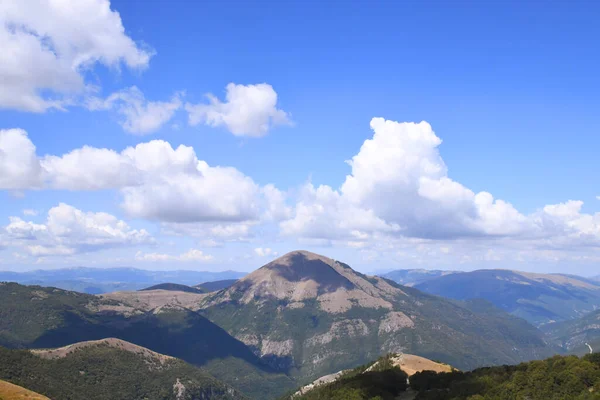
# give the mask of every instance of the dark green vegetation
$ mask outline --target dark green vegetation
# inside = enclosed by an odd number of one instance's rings
[[[600,351],[600,310],[596,310],[580,318],[574,320],[551,324],[541,327],[551,342],[559,346],[568,352],[580,355],[589,353],[589,349],[586,343],[592,347],[594,351]]]
[[[267,366],[247,347],[216,325],[197,313],[180,307],[166,307],[148,312],[133,309],[125,314],[112,311],[111,307],[121,307],[114,301],[104,300],[94,296],[52,288],[19,285],[12,283],[0,284],[0,345],[11,348],[48,348],[59,347],[78,342],[113,337],[125,340],[164,354],[180,358],[192,364],[206,368],[212,375],[245,393],[258,398],[267,394],[275,396],[296,385],[291,379]]]
[[[179,360],[171,359],[163,362],[159,360],[106,345],[97,345],[74,351],[63,358],[45,359],[24,350],[10,350],[0,347],[0,379],[25,387],[54,399],[89,400],[133,400],[142,399],[153,400],[232,399],[243,399],[244,397],[198,368]]]
[[[437,277],[451,274],[460,273],[459,271],[433,270],[417,269],[407,269],[403,270],[396,270],[379,275],[385,278],[391,280],[399,284],[407,286],[414,286],[418,284]]]
[[[242,277],[245,273],[233,271],[214,272],[204,271],[150,271],[131,268],[89,268],[80,267],[49,270],[41,270],[25,272],[16,272],[0,271],[0,281],[13,282],[29,285],[49,286],[91,294],[98,294],[118,291],[137,290],[157,284],[168,282],[192,286],[202,282],[235,279]]]
[[[225,289],[231,286],[236,282],[237,282],[237,279],[225,279],[227,280],[222,280],[209,282],[205,282],[201,284],[194,286],[194,287],[205,290],[207,292],[211,292],[218,291],[224,289]]]
[[[464,373],[458,372],[436,374],[431,372],[425,371],[413,375],[410,379],[411,388],[419,393],[415,399],[420,400],[503,400],[518,399],[541,400],[585,400],[600,399],[600,354],[594,354],[579,358],[575,356],[557,356],[541,361],[534,361],[513,366],[506,366],[483,368]]]
[[[431,279],[416,285],[417,289],[440,296],[461,300],[480,298],[486,299],[498,307],[537,326],[556,321],[563,321],[577,318],[600,307],[600,283],[589,279],[569,275],[549,274],[532,274],[506,270],[479,270],[471,272],[447,275]]]
[[[202,312],[206,317],[245,342],[270,365],[293,376],[301,383],[311,381],[318,377],[360,365],[390,352],[405,352],[444,362],[464,370],[487,365],[507,364],[551,356],[555,352],[546,345],[539,330],[522,320],[512,316],[487,303],[450,301],[378,278],[359,274],[345,264],[320,260],[315,255],[291,254],[256,271],[226,290],[210,296]],[[296,301],[284,294],[294,290],[298,283],[313,280],[320,285],[313,296]],[[331,298],[350,307],[331,310]],[[283,294],[275,293],[271,288],[290,287]]]
[[[209,291],[203,289],[200,285],[193,287],[185,285],[172,283],[163,283],[144,288],[139,291],[161,290],[178,291],[190,293],[194,293],[201,294]]]
[[[600,353],[579,358],[575,356],[557,356],[541,361],[533,361],[517,365],[480,368],[470,372],[462,372],[438,373],[430,371],[418,372],[410,377],[410,390],[417,400],[515,400],[519,399],[538,400],[589,400],[600,399]],[[295,400],[371,400],[375,399],[392,400],[406,388],[406,374],[391,365],[381,363],[373,372],[362,373],[368,366],[359,367],[332,383],[320,386],[300,396],[294,397]]]
[[[408,386],[407,381],[408,375],[399,368],[391,365],[388,357],[383,357],[376,361],[377,365],[368,371],[366,371],[373,363],[349,370],[333,382],[329,384],[318,386],[302,395],[292,397],[295,400],[361,400],[365,399],[372,400],[394,400],[400,394],[406,390]],[[291,398],[288,395],[286,399]]]

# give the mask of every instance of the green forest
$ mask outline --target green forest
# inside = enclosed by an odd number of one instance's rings
[[[410,385],[406,385],[406,374],[399,369],[388,364],[377,365],[376,369],[365,373],[366,367],[358,368],[347,373],[335,382],[318,387],[300,396],[293,396],[294,400],[393,400],[406,390],[413,392],[415,400],[509,400],[513,399],[544,400],[600,400],[600,354],[592,354],[580,358],[576,356],[556,356],[545,360],[528,362],[512,366],[502,366],[481,368],[468,372],[437,373],[429,371],[417,373],[410,377]]]

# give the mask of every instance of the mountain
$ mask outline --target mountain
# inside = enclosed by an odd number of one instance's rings
[[[265,364],[243,343],[233,338],[224,330],[193,310],[185,307],[186,303],[177,299],[185,299],[191,304],[207,295],[160,290],[154,291],[132,292],[141,297],[152,298],[156,293],[174,304],[151,307],[148,303],[127,303],[118,300],[118,292],[112,299],[53,288],[20,285],[15,283],[0,283],[0,346],[12,348],[47,348],[64,346],[78,342],[114,337],[175,357],[204,368],[217,378],[254,398],[264,398],[282,393],[295,385],[294,381]]]
[[[142,291],[163,290],[172,291],[176,291],[183,292],[200,294],[209,292],[201,287],[203,286],[198,285],[194,287],[189,286],[180,284],[170,283],[163,283],[161,284],[153,285],[153,286],[142,289],[139,290]]]
[[[579,317],[600,307],[600,283],[584,278],[570,275],[554,274],[541,274],[521,272],[508,270],[478,270],[470,272],[440,276],[415,285],[415,288],[431,294],[459,300],[482,298],[489,301],[498,307],[514,315],[522,318],[537,326],[556,321],[563,321]]]
[[[413,288],[403,287],[383,278],[363,275],[343,263],[307,251],[296,251],[279,258],[241,279],[227,289],[207,295],[202,301],[199,312],[254,350],[256,354],[275,368],[286,372],[301,382],[309,382],[318,377],[356,366],[390,352],[405,352],[443,361],[462,369],[474,368],[482,365],[511,363],[551,355],[552,351],[544,342],[539,331],[524,321],[507,314],[489,304],[466,304],[429,295]]]
[[[58,349],[32,351],[0,349],[0,378],[25,386],[55,399],[90,400],[120,399],[124,400],[143,399],[157,399],[190,400],[194,399],[239,400],[244,398],[241,394],[211,376],[206,372],[182,361],[121,340],[111,338],[97,341],[77,343]]]
[[[170,282],[191,286],[202,282],[241,278],[245,273],[233,271],[216,272],[179,270],[173,271],[151,271],[132,268],[88,268],[78,267],[72,268],[45,270],[40,270],[25,272],[14,272],[0,271],[0,281],[13,282],[29,285],[49,286],[92,294],[98,294],[119,291],[142,289],[159,283]]]
[[[237,280],[238,279],[228,279],[226,280],[222,280],[210,282],[205,282],[198,285],[195,285],[196,288],[205,290],[207,292],[219,291],[220,290],[225,289],[233,285]]]
[[[405,286],[414,286],[418,284],[437,277],[442,276],[459,273],[459,271],[436,270],[414,269],[404,269],[402,270],[396,270],[382,274],[380,276]]]
[[[0,380],[0,400],[21,400],[25,399],[30,400],[50,400],[48,397],[41,395],[19,386],[2,380]]]
[[[553,343],[562,347],[565,351],[580,355],[586,354],[590,351],[586,343],[590,345],[595,352],[600,351],[600,310],[596,310],[578,319],[551,324],[541,327]]]
[[[492,400],[525,399],[533,400],[598,399],[600,392],[600,354],[593,354],[579,358],[575,356],[555,356],[545,360],[528,362],[512,366],[485,367],[468,372],[455,371],[449,372],[441,372],[426,370],[410,375],[408,391],[401,371],[395,363],[389,361],[390,357],[383,358],[374,366],[364,365],[353,370],[330,383],[319,386],[301,395],[284,397],[288,400],[368,400],[377,399],[386,400],[403,399],[426,400]]]

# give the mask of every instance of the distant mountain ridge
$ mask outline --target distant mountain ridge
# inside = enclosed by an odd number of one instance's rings
[[[66,290],[71,290],[91,294],[99,294],[117,291],[136,290],[167,282],[192,286],[208,282],[242,278],[246,273],[234,271],[225,271],[219,272],[184,270],[164,271],[154,271],[123,267],[124,268],[96,268],[76,267],[50,270],[41,270],[21,272],[0,271],[0,281],[13,282],[29,285],[51,286]]]
[[[198,285],[194,287],[189,286],[180,284],[170,283],[164,283],[160,284],[154,285],[153,286],[138,290],[141,291],[164,290],[185,292],[198,294],[207,293],[207,291],[203,289],[201,285]]]
[[[463,300],[479,298],[486,299],[498,307],[514,315],[522,318],[537,326],[557,321],[562,321],[577,318],[600,307],[600,283],[593,280],[572,275],[531,273],[508,270],[477,270],[471,272],[467,272],[436,277],[415,285],[417,289],[436,295],[459,300]]]
[[[399,284],[406,286],[412,286],[437,277],[458,273],[462,271],[442,270],[411,269],[401,269],[384,273],[378,275],[384,278],[389,279]]]

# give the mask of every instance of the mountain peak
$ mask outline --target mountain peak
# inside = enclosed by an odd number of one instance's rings
[[[283,300],[288,301],[288,306],[294,308],[303,307],[303,301],[315,299],[321,304],[321,308],[329,312],[343,312],[356,304],[364,307],[377,308],[391,308],[390,298],[404,294],[401,289],[394,287],[379,277],[368,277],[358,273],[346,265],[327,257],[304,250],[290,252],[272,261],[235,283],[232,287],[209,300],[210,303],[219,303],[234,300],[249,303],[254,301]]]

